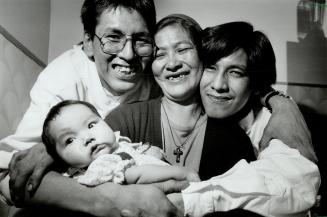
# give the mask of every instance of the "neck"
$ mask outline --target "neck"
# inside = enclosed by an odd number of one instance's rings
[[[170,100],[164,96],[162,99],[162,105],[163,105],[169,119],[172,123],[184,126],[188,126],[192,127],[197,120],[199,116],[202,112],[202,107],[199,101],[199,97],[197,96],[196,96],[191,100],[187,103],[182,103]]]
[[[100,81],[103,87],[110,93],[115,96],[120,96],[124,94],[122,93],[117,92],[110,87],[107,82],[100,78]]]

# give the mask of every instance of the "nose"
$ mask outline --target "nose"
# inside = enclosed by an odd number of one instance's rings
[[[125,44],[124,44],[122,49],[118,54],[118,56],[126,61],[128,61],[132,60],[135,56],[134,48],[133,47],[133,43],[131,38],[127,38]]]
[[[171,53],[168,57],[167,63],[166,64],[166,68],[168,71],[172,71],[173,72],[178,71],[181,67],[182,69],[182,64],[181,62],[176,55],[172,54]]]
[[[94,136],[90,133],[86,133],[86,135],[84,137],[85,146],[87,146],[96,140]]]
[[[225,73],[216,73],[218,74],[214,77],[212,82],[211,83],[211,88],[220,93],[228,91],[228,78],[223,74]]]

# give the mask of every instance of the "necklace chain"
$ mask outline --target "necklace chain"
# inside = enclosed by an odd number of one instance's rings
[[[183,155],[183,150],[184,146],[190,138],[201,116],[201,111],[195,123],[192,128],[192,129],[184,142],[179,146],[177,145],[173,134],[172,129],[164,104],[162,103],[163,110],[167,119],[168,124],[173,141],[176,148],[173,153],[176,155],[176,162],[179,163],[180,161],[180,156]]]

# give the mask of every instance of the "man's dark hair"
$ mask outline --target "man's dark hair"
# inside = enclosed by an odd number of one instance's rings
[[[90,34],[91,37],[93,37],[95,33],[95,29],[98,23],[99,18],[103,11],[110,9],[116,9],[120,7],[123,7],[128,9],[137,11],[144,19],[146,23],[150,33],[153,34],[156,22],[156,15],[155,6],[153,0],[85,0],[82,6],[81,11],[81,18],[84,29],[84,32]]]
[[[61,158],[58,154],[56,150],[56,142],[53,137],[50,133],[50,123],[61,113],[62,109],[68,106],[73,105],[83,105],[87,107],[96,115],[100,117],[101,117],[97,110],[93,105],[89,103],[84,101],[74,100],[65,100],[60,102],[51,108],[46,117],[43,126],[42,137],[42,141],[44,144],[50,156],[56,161],[61,164],[65,164]]]

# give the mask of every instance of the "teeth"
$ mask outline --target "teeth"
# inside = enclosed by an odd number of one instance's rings
[[[172,80],[178,79],[182,79],[186,76],[183,74],[182,74],[178,76],[171,76],[170,75],[169,80],[173,81]]]
[[[116,70],[120,73],[125,74],[129,74],[133,73],[133,69],[131,67],[121,66],[116,66]]]

